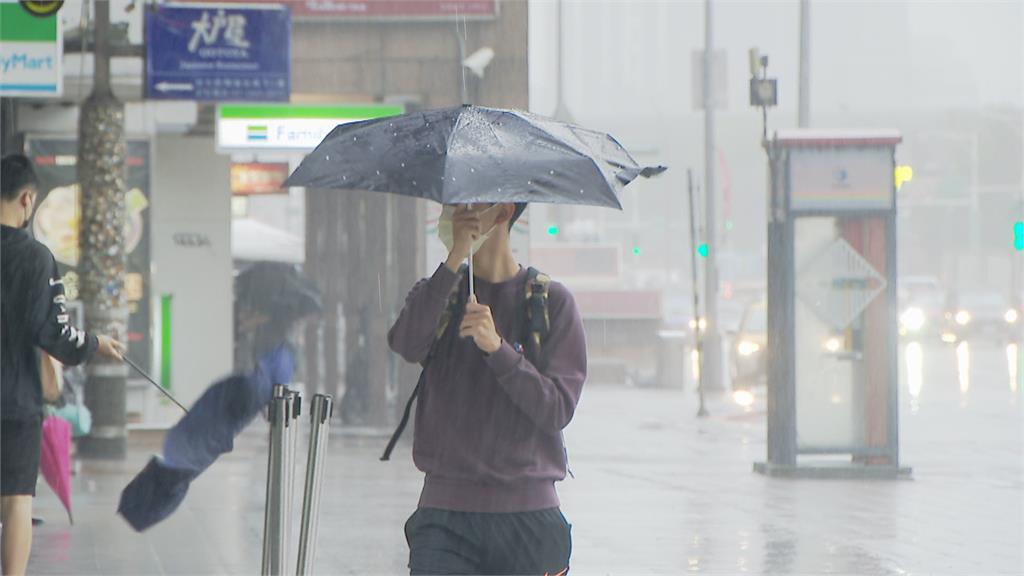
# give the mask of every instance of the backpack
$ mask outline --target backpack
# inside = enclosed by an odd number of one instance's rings
[[[536,364],[542,345],[548,334],[550,327],[550,320],[548,312],[548,295],[551,278],[534,268],[529,267],[523,293],[524,297],[523,313],[524,317],[522,340],[522,352],[532,363]],[[459,280],[449,297],[448,303],[439,321],[431,349],[423,363],[419,378],[405,406],[402,417],[393,434],[380,460],[388,461],[392,452],[404,431],[408,423],[413,405],[426,379],[426,370],[436,351],[437,345],[447,330],[453,319],[461,316],[467,300],[467,291],[462,280],[466,275],[468,267],[464,264],[459,271]]]

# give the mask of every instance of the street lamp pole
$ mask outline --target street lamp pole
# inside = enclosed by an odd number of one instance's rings
[[[705,191],[705,238],[709,248],[705,265],[705,324],[701,378],[701,386],[704,391],[714,391],[723,389],[721,374],[721,342],[718,309],[718,281],[717,258],[718,244],[716,218],[716,197],[717,189],[715,175],[716,154],[715,149],[714,95],[713,52],[713,17],[712,0],[705,0],[705,46],[703,58],[703,96],[705,127],[704,155],[705,159],[704,181]]]
[[[803,128],[809,127],[810,121],[810,60],[809,56],[810,42],[810,0],[801,0],[800,9],[800,32],[799,55],[799,92],[798,127]]]

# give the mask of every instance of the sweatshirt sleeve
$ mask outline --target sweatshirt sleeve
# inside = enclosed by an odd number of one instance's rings
[[[586,378],[587,356],[584,327],[572,296],[562,285],[552,284],[549,295],[549,309],[550,329],[546,340],[542,343],[538,367],[504,340],[497,352],[485,357],[487,363],[496,376],[499,384],[512,401],[542,429],[550,433],[558,433],[568,425],[572,418]]]
[[[78,365],[91,359],[98,348],[98,338],[70,324],[70,317],[66,308],[67,300],[63,284],[58,274],[56,263],[51,254],[46,253],[47,260],[40,269],[28,296],[31,313],[31,329],[35,337],[36,345],[65,365]]]
[[[441,264],[430,278],[419,281],[408,294],[403,309],[388,334],[389,347],[410,363],[421,363],[426,359],[435,338],[438,323],[446,307],[450,293],[460,276]]]

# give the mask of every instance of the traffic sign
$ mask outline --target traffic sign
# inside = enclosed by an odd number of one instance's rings
[[[278,5],[255,5],[163,4],[150,9],[146,16],[146,96],[155,99],[217,101],[287,101],[290,97],[290,72],[291,20],[288,8]]]
[[[844,331],[887,287],[886,279],[860,254],[845,239],[837,238],[822,251],[804,263],[798,273],[799,282],[797,289],[797,297],[833,330]]]

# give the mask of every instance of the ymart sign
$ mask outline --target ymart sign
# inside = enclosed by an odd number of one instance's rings
[[[62,78],[62,58],[63,48],[60,21],[56,14],[48,16],[34,16],[17,2],[0,1],[0,96],[15,96],[53,97],[61,95],[63,85]]]
[[[271,104],[265,105],[227,104],[218,106],[217,133],[217,149],[224,152],[260,150],[277,151],[311,151],[336,127],[341,124],[397,115],[404,113],[403,106],[387,105],[368,105],[352,106]]]

